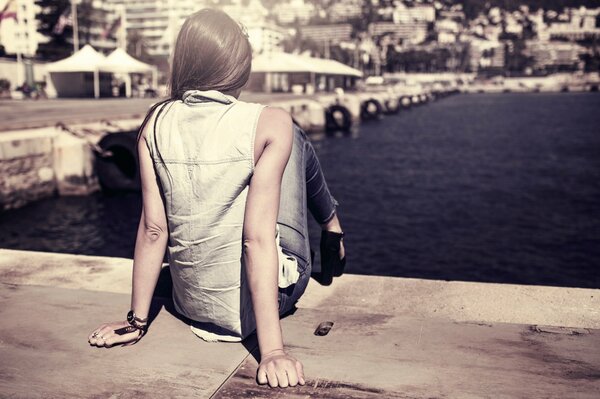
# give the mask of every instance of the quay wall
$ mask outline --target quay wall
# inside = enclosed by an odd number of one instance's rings
[[[0,210],[20,207],[32,201],[54,194],[57,188],[54,170],[54,156],[53,151],[56,135],[46,129],[32,131],[24,136],[20,134],[6,134],[0,135],[0,187]]]
[[[118,157],[102,147],[106,143],[102,139],[112,133],[131,133],[137,131],[150,103],[141,103],[112,120],[106,120],[107,104],[113,104],[115,111],[134,103],[118,102],[127,100],[103,100],[97,103],[81,102],[82,111],[73,109],[73,102],[50,101],[30,103],[30,107],[13,103],[5,111],[8,122],[4,128],[0,125],[0,211],[17,208],[35,200],[54,195],[85,195],[100,189],[103,183],[105,187],[117,189],[121,187],[108,187],[98,176],[100,166],[105,167],[107,163],[113,162],[111,173],[118,172]],[[390,91],[352,93],[321,93],[309,96],[296,96],[283,94],[269,94],[247,93],[241,100],[265,103],[286,109],[292,116],[297,124],[309,133],[320,133],[331,130],[349,130],[360,122],[379,119],[385,113],[395,113],[399,111],[400,100],[407,95]],[[431,99],[451,94],[440,92],[433,94],[423,92],[411,100],[414,105],[424,104]],[[20,112],[25,116],[44,110],[39,106],[48,104],[46,108],[58,107],[45,117],[25,118],[14,118]],[[137,164],[134,146],[130,142],[126,151],[131,155],[126,162]],[[132,189],[140,185],[132,181],[131,184],[117,183]],[[101,158],[107,161],[97,162]],[[99,109],[94,109],[96,103]]]
[[[48,107],[63,107],[45,120],[41,120],[32,126],[27,117],[20,118],[23,122],[4,129],[0,128],[0,148],[0,211],[17,208],[37,200],[54,195],[86,195],[101,188],[95,168],[96,157],[103,152],[97,145],[103,137],[111,133],[130,132],[137,131],[145,113],[145,107],[138,112],[123,116],[115,120],[108,121],[97,115],[92,110],[73,119],[70,115],[71,111],[70,104],[47,101]],[[313,133],[324,132],[326,125],[326,107],[335,100],[331,95],[306,97],[290,96],[280,96],[264,97],[250,94],[246,100],[268,103],[285,109],[291,113],[295,120],[305,131]],[[353,123],[358,122],[358,112],[354,106]],[[22,112],[36,112],[37,107],[29,111],[27,107]],[[117,110],[120,103],[114,102]]]
[[[105,135],[112,132],[135,130],[138,120],[120,121],[119,125],[107,126],[103,123],[81,124],[68,127],[62,125],[0,133],[0,206],[0,211],[18,208],[34,201],[54,195],[86,195],[100,189],[94,166],[95,160],[95,144]]]

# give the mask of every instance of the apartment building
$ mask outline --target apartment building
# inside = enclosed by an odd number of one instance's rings
[[[309,25],[300,27],[300,33],[303,38],[310,39],[318,43],[326,42],[333,43],[338,43],[350,40],[352,32],[352,26],[349,24],[331,24],[327,25]]]
[[[580,61],[580,56],[586,52],[585,48],[575,43],[555,41],[529,40],[526,46],[526,54],[532,57],[534,61],[534,69],[543,69],[551,67],[564,67],[569,68],[576,67]]]
[[[263,53],[278,52],[284,51],[282,43],[285,38],[289,36],[288,31],[274,24],[265,22],[258,22],[254,23],[250,22],[246,26],[250,42],[252,46],[254,55]]]
[[[293,0],[289,1],[278,1],[271,11],[275,17],[278,23],[286,25],[296,23],[294,22],[303,23],[307,23],[313,16],[317,15],[317,10],[314,4],[300,0]]]
[[[547,30],[548,35],[550,39],[559,39],[578,40],[598,38],[600,37],[600,28],[597,23],[600,13],[600,8],[592,9],[582,7],[578,9],[568,9],[566,15],[568,19],[567,20],[550,24]]]
[[[0,43],[4,48],[5,53],[10,55],[19,53],[26,57],[31,57],[35,55],[39,42],[42,38],[37,32],[38,23],[36,19],[37,7],[33,0],[16,0],[0,1],[0,10],[6,8],[6,13],[0,21]]]
[[[259,0],[252,0],[244,2],[240,0],[232,0],[229,4],[219,5],[220,1],[214,0],[107,0],[115,7],[119,6],[124,7],[124,22],[128,35],[134,31],[143,39],[145,47],[150,55],[157,56],[168,56],[171,52],[180,28],[187,17],[200,9],[207,7],[220,8],[233,18],[241,23],[247,28],[251,41],[258,51],[270,51],[276,47],[285,33],[280,30],[276,29],[271,25],[266,24],[266,18],[269,12]]]
[[[476,38],[470,38],[469,43],[470,67],[471,71],[475,72],[481,69],[494,68],[503,68],[505,64],[505,48],[504,43],[492,40],[484,40]]]
[[[353,18],[362,18],[362,0],[343,0],[341,1],[335,1],[327,10],[327,14],[329,18],[332,22],[337,22],[346,21]]]
[[[403,22],[399,23],[389,22],[377,22],[369,24],[368,29],[369,34],[375,37],[385,35],[389,35],[395,39],[393,40],[400,40],[412,44],[417,44],[422,42],[427,38],[428,23],[424,21],[412,21],[408,22]]]
[[[433,5],[418,5],[410,7],[405,6],[403,3],[399,3],[395,8],[393,12],[393,21],[396,23],[410,23],[416,21],[421,22],[425,22],[430,23],[435,21],[436,15],[436,11]]]

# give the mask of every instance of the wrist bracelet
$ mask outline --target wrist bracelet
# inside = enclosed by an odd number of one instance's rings
[[[132,326],[141,330],[146,330],[147,328],[147,323],[148,317],[144,319],[142,319],[136,316],[132,308],[128,313],[127,316],[127,322]]]

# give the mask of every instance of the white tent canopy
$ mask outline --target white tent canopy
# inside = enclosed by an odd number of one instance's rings
[[[155,89],[157,86],[157,67],[142,62],[129,55],[126,51],[120,48],[116,48],[99,66],[99,70],[102,72],[106,72],[124,74],[126,78],[126,96],[130,97],[132,92],[131,83],[131,73],[152,73],[152,83]]]
[[[91,72],[94,76],[94,97],[99,98],[100,94],[99,71],[98,66],[107,58],[102,54],[96,51],[92,46],[88,44],[72,55],[64,59],[46,65],[47,72],[56,74],[73,73],[80,73]]]
[[[59,61],[47,64],[45,69],[49,72],[94,72],[98,70],[98,66],[107,58],[104,55],[98,52],[90,45],[85,45],[84,47],[72,55]]]
[[[88,72],[94,74],[94,97],[100,98],[100,73],[111,73],[124,74],[126,77],[126,92],[127,97],[131,97],[131,73],[152,73],[153,87],[157,86],[157,67],[142,62],[132,57],[125,51],[119,48],[115,50],[107,57],[96,51],[93,47],[88,44],[72,55],[62,60],[47,64],[46,67],[47,72],[56,74],[73,73],[84,73]]]
[[[121,48],[116,48],[109,56],[105,58],[103,62],[98,65],[101,72],[124,73],[143,73],[152,72],[157,69],[153,66],[142,62],[136,59],[131,56]]]
[[[271,53],[264,53],[257,56],[252,60],[252,72],[277,72],[281,73],[290,72],[301,72],[348,76],[360,77],[364,76],[361,71],[334,60],[317,58],[281,52],[275,52]]]

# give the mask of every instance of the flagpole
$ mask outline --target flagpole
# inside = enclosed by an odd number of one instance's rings
[[[73,43],[74,53],[78,51],[79,49],[79,39],[78,24],[77,9],[77,5],[79,2],[79,0],[71,0],[71,10],[73,22]]]
[[[118,46],[124,50],[127,51],[127,34],[126,29],[127,31],[126,21],[127,23],[126,16],[126,9],[124,4],[119,6],[119,12],[120,24]]]
[[[17,68],[17,84],[20,85],[24,84],[24,66],[21,48],[22,43],[22,39],[20,36],[16,44]],[[20,8],[21,8],[19,3],[17,3],[17,8],[15,18],[16,31],[20,31]]]

